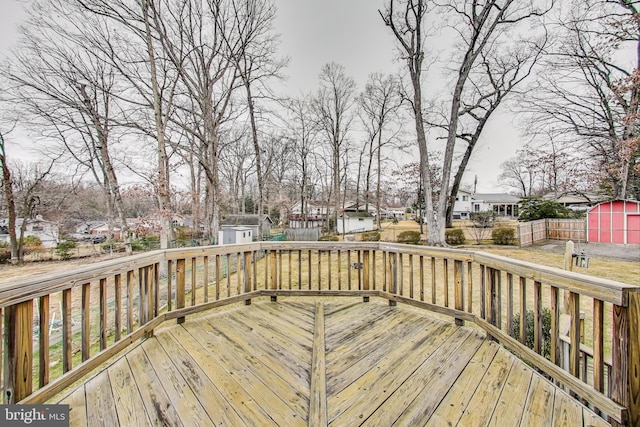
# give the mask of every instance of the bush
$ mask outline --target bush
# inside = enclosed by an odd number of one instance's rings
[[[541,350],[541,355],[547,358],[550,358],[551,342],[551,312],[549,308],[543,308],[541,315],[542,325]],[[528,310],[526,314],[526,340],[525,345],[533,350],[534,347],[534,313],[532,310]],[[513,316],[513,319],[511,335],[515,338],[519,337],[520,332],[520,317],[519,313]]]
[[[380,241],[381,236],[379,232],[375,231],[370,231],[372,232],[366,232],[361,234],[361,240],[364,241]]]
[[[399,243],[412,244],[418,244],[420,240],[420,234],[418,231],[408,230],[402,232],[398,234],[397,238],[397,242]]]
[[[5,247],[0,247],[0,264],[4,264],[8,262],[11,258],[11,251],[9,248]]]
[[[23,237],[23,246],[29,248],[35,249],[43,247],[42,246],[42,242],[40,238],[36,236],[30,235]]]
[[[319,236],[318,241],[339,241],[339,240],[338,236],[329,234],[327,234]]]
[[[464,230],[457,228],[447,229],[445,232],[445,240],[447,244],[452,245],[461,245],[465,243],[465,239]]]
[[[63,260],[67,260],[71,259],[73,252],[77,245],[74,241],[69,240],[65,240],[59,243],[58,243],[55,250],[55,254],[59,256]]]
[[[508,227],[500,227],[492,230],[492,238],[494,243],[500,245],[512,245],[516,243],[515,234],[515,229]]]

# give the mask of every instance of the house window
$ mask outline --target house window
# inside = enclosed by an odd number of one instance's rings
[[[44,230],[43,226],[39,225],[35,225],[32,227],[32,231],[37,232],[43,232]]]
[[[358,221],[360,221],[364,222],[364,218],[359,218]]]
[[[470,196],[464,195],[462,198],[463,201],[468,201],[469,197]]]
[[[480,210],[480,204],[474,204],[474,212],[479,212]]]
[[[244,231],[243,233],[243,238],[247,237],[246,236],[246,234]]]

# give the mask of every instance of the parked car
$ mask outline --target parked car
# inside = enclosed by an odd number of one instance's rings
[[[91,238],[91,243],[96,244],[104,243],[107,239],[105,235],[98,234],[96,235],[92,235]]]

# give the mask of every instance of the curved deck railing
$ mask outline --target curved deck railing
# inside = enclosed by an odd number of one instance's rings
[[[173,318],[182,323],[186,316],[228,304],[242,302],[249,305],[252,298],[267,296],[362,296],[366,302],[371,295],[386,298],[393,306],[399,301],[454,318],[457,324],[468,322],[484,329],[490,338],[498,341],[616,425],[640,425],[640,287],[479,252],[377,242],[260,242],[251,244],[178,249],[153,252],[91,264],[79,269],[18,281],[0,288],[0,315],[4,316],[2,353],[3,403],[38,403],[48,399],[137,340],[150,336],[158,325]]]

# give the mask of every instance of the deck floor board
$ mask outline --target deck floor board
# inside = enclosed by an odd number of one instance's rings
[[[392,308],[383,300],[373,299],[367,303],[353,299],[316,301],[308,298],[288,299],[282,296],[277,302],[257,298],[249,305],[237,306],[189,317],[183,324],[166,323],[152,335],[85,379],[84,383],[71,387],[54,401],[71,405],[71,426],[132,425],[298,426],[322,424],[336,426],[415,426],[532,425],[605,426],[609,424],[541,376],[506,350],[472,327],[456,326],[454,322],[402,304]]]

